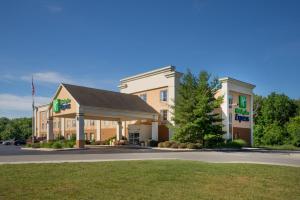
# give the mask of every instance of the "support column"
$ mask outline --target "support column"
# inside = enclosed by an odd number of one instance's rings
[[[47,121],[47,141],[52,141],[54,140],[53,127],[53,118],[48,118]]]
[[[119,141],[122,139],[122,121],[118,121],[117,126],[117,131],[116,136],[118,137],[116,137],[118,142]]]
[[[122,121],[122,136],[124,136],[125,138],[126,134],[126,121]]]
[[[254,143],[253,142],[253,127],[254,129],[253,124],[253,99],[254,95],[253,94],[249,97],[251,98],[250,103],[251,101],[250,106],[250,122],[251,134],[250,132],[251,136],[251,145],[252,147]]]
[[[101,120],[96,120],[96,141],[101,141]]]
[[[60,126],[61,130],[61,134],[65,139],[65,124],[64,126],[65,122],[65,118],[60,118],[60,120],[61,124],[60,122],[61,128]]]
[[[152,124],[152,140],[154,140],[158,141],[158,122],[157,121],[153,121]]]
[[[83,113],[77,113],[76,116],[76,147],[79,148],[84,148],[85,144],[85,140],[84,127],[84,117]]]

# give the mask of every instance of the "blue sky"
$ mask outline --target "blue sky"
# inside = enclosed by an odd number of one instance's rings
[[[216,76],[230,76],[256,85],[255,94],[266,95],[273,91],[282,92],[293,98],[300,98],[299,82],[300,72],[300,1],[256,0],[249,1],[213,0],[138,0],[134,1],[130,0],[85,1],[73,0],[65,1],[1,0],[0,6],[0,116],[16,117],[23,116],[30,116],[31,88],[31,74],[35,76],[37,103],[45,103],[53,95],[60,81],[118,91],[117,85],[121,78],[168,65],[175,65],[179,71],[184,71],[188,68],[197,73],[201,70],[206,70]]]

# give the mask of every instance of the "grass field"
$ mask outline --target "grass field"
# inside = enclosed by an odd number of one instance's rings
[[[129,199],[133,200],[140,199],[160,199],[164,200],[201,199],[270,199],[274,200],[279,199],[300,199],[300,168],[292,167],[246,164],[211,164],[193,161],[181,161],[173,160],[171,161],[123,161],[91,163],[38,164],[0,165],[0,199],[101,199],[105,200],[114,199]]]

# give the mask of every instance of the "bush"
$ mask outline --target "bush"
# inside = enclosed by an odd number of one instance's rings
[[[194,143],[188,143],[187,146],[188,149],[196,149],[199,147]]]
[[[168,148],[170,148],[172,144],[171,142],[167,141],[166,140],[163,144],[163,147]]]
[[[161,148],[165,147],[164,146],[164,142],[160,142],[159,144],[158,142],[158,147]]]
[[[54,142],[50,141],[48,142],[42,142],[41,145],[42,148],[52,148],[52,146]]]
[[[178,143],[174,142],[173,142],[170,147],[173,148],[178,148],[179,147]]]
[[[158,141],[154,140],[148,140],[148,145],[151,147],[157,147],[158,145]]]
[[[27,143],[26,146],[27,147],[32,147],[31,143]]]
[[[204,141],[205,147],[213,147],[222,146],[220,145],[224,144],[224,140],[223,135],[219,134],[208,134],[204,136]]]
[[[263,144],[268,145],[280,145],[284,144],[285,138],[287,138],[287,134],[285,129],[284,128],[284,127],[278,125],[278,124],[275,123],[270,125],[266,127],[265,126],[264,132],[264,136],[263,134],[262,140]]]
[[[58,141],[57,141],[53,143],[52,148],[57,149],[61,149],[63,146],[62,142]]]
[[[179,143],[178,148],[184,149],[187,148],[187,144],[185,143]]]
[[[67,148],[73,148],[75,144],[75,141],[69,140],[64,142],[64,147]]]
[[[226,147],[237,148],[241,148],[247,145],[246,141],[245,141],[242,139],[236,139],[232,141],[228,141],[225,146]]]
[[[299,116],[292,118],[288,124],[287,125],[287,129],[288,133],[290,136],[291,144],[293,144],[295,146],[300,147],[300,116]]]
[[[33,148],[40,148],[40,143],[34,143],[30,146]]]

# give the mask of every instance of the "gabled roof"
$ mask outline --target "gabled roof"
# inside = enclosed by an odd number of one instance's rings
[[[66,89],[77,102],[80,106],[84,106],[97,107],[114,109],[119,110],[123,110],[140,112],[153,113],[157,114],[157,112],[149,105],[139,97],[135,95],[116,92],[105,90],[86,87],[73,85],[62,83],[62,86],[66,88]]]
[[[253,89],[256,87],[255,85],[242,81],[229,77],[222,77],[224,78],[220,78],[219,81],[222,82],[227,82],[225,81],[231,82],[236,84],[241,85],[248,88]]]

